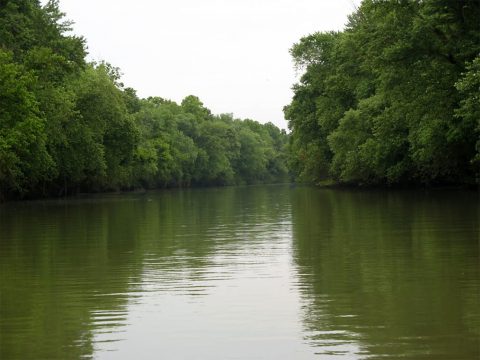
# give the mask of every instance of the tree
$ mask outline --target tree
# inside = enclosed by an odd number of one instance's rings
[[[365,0],[355,13],[351,15],[346,29],[340,33],[317,33],[301,39],[291,50],[296,65],[305,70],[299,84],[295,85],[293,102],[284,109],[292,133],[290,147],[290,163],[298,179],[316,182],[326,178],[333,178],[338,181],[358,184],[449,183],[467,183],[471,181],[474,147],[472,123],[455,110],[463,100],[455,85],[466,67],[480,52],[480,30],[477,25],[480,14],[480,2],[467,0],[458,2],[435,0],[418,2]]]
[[[472,165],[473,174],[476,178],[477,183],[480,182],[480,91],[480,54],[471,63],[467,65],[466,70],[461,79],[456,83],[456,87],[462,96],[459,106],[455,111],[455,115],[458,122],[457,128],[448,135],[456,139],[468,139],[464,145],[464,153]],[[473,144],[475,144],[475,153],[472,152]]]
[[[1,105],[0,111],[0,198],[15,195],[23,196],[43,182],[50,178],[49,172],[53,165],[52,160],[46,148],[45,119],[41,117],[37,101],[32,90],[35,84],[35,78],[31,72],[27,71],[24,67],[13,62],[12,54],[0,49],[0,101]]]
[[[86,181],[86,186],[103,187],[116,189],[133,185],[132,175],[134,151],[137,145],[138,139],[137,129],[132,116],[128,112],[123,92],[116,85],[109,69],[105,64],[89,67],[78,81],[76,88],[76,109],[81,116],[80,129],[82,136],[78,139],[75,152],[83,155],[76,158],[81,161],[78,165],[83,171],[83,177],[82,181]]]
[[[127,189],[138,187],[153,187],[207,185],[222,185],[268,180],[270,172],[278,176],[282,171],[283,148],[277,144],[285,143],[286,134],[271,126],[268,130],[257,122],[247,121],[240,126],[230,113],[214,116],[195,95],[187,96],[180,104],[158,97],[139,99],[134,89],[123,87],[120,69],[106,62],[86,64],[85,39],[71,35],[71,21],[65,21],[57,0],[50,0],[42,7],[37,0],[0,0],[0,198],[11,197],[63,195],[81,192]]]

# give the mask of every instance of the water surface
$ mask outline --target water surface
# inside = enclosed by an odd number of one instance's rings
[[[215,189],[161,191],[136,194],[94,196],[77,199],[12,203],[0,205],[0,359],[340,359],[476,359],[480,357],[480,307],[479,200],[477,192],[389,192],[322,190],[304,187],[259,186]]]

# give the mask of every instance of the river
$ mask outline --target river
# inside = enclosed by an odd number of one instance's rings
[[[158,191],[141,194],[108,194],[69,199],[0,204],[0,360],[106,359],[294,359],[400,359],[471,360],[480,358],[480,205],[478,192],[448,191],[365,191],[320,189],[282,185]]]

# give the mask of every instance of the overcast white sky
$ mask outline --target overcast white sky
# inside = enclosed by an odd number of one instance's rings
[[[291,87],[297,80],[288,49],[303,36],[318,31],[342,30],[347,20],[347,15],[354,11],[354,6],[359,4],[359,0],[148,0],[123,1],[115,0],[60,0],[60,8],[67,14],[67,18],[74,21],[74,33],[86,37],[90,60],[105,60],[121,69],[125,85],[136,89],[140,97],[158,96],[179,102],[187,95],[197,95],[213,113],[232,113],[239,118],[249,118],[262,122],[270,121],[283,128],[287,127],[282,110],[283,106],[289,103],[292,95]]]

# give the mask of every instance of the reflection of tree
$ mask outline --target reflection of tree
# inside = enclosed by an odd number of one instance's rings
[[[203,283],[212,278],[214,271],[219,277],[228,276],[228,267],[234,264],[221,261],[216,255],[235,254],[239,251],[254,251],[255,241],[253,234],[260,227],[267,231],[269,224],[277,224],[280,217],[286,213],[284,206],[289,202],[283,186],[250,186],[244,187],[178,190],[150,193],[142,212],[144,223],[140,228],[143,248],[145,273],[152,277],[155,289],[171,289],[197,295],[203,291],[207,291],[210,285],[202,287]],[[248,240],[239,243],[239,239]]]
[[[2,266],[0,286],[0,334],[0,359],[65,359],[91,355],[93,350],[92,338],[93,324],[100,328],[108,324],[111,329],[125,321],[128,285],[138,275],[138,271],[126,271],[125,263],[135,262],[135,235],[127,220],[128,203],[83,201],[61,204],[48,202],[38,203],[14,204],[2,207],[0,233],[1,243],[0,262]],[[102,315],[102,321],[94,318],[98,315]]]
[[[215,270],[224,277],[229,275],[218,270],[224,265],[235,266],[227,254],[238,251],[254,251],[256,243],[252,231],[257,227],[267,230],[285,214],[288,198],[282,186],[192,190],[180,190],[156,192],[139,195],[106,196],[61,202],[41,202],[5,204],[0,207],[0,359],[74,359],[94,356],[97,340],[119,340],[122,336],[117,334],[127,322],[128,304],[146,291],[175,291],[185,294],[198,295],[208,291]],[[227,255],[224,259],[218,259],[218,252]]]
[[[360,192],[296,189],[292,198],[294,255],[299,274],[299,286],[306,306],[304,324],[314,345],[360,343],[366,354],[379,356],[383,354],[415,359],[424,358],[441,358],[470,359],[479,355],[479,333],[480,327],[478,254],[479,212],[475,194],[444,194]],[[344,349],[340,346],[333,349]]]

